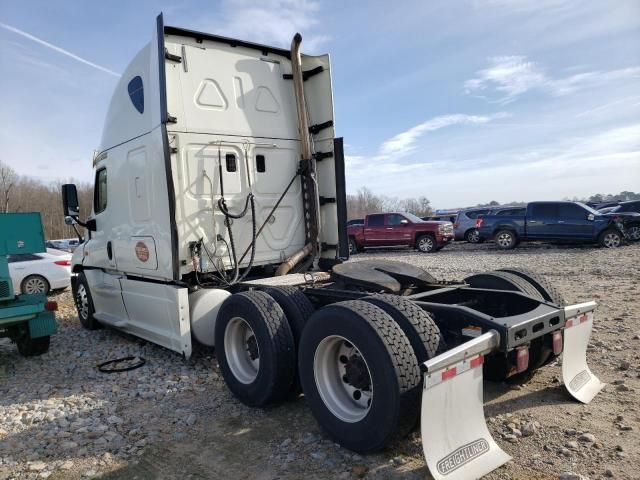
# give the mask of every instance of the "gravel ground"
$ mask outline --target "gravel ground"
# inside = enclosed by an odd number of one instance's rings
[[[0,479],[21,478],[71,479],[97,477],[112,479],[183,478],[291,479],[298,478],[383,478],[430,479],[423,457],[419,430],[384,453],[362,456],[340,448],[321,432],[301,398],[268,410],[249,409],[235,400],[225,387],[211,350],[198,348],[189,362],[160,347],[108,329],[89,332],[80,328],[69,292],[58,294],[60,330],[52,339],[49,354],[25,360],[7,340],[0,340]],[[439,279],[461,279],[470,273],[510,266],[531,268],[551,278],[570,303],[594,299],[600,302],[587,359],[593,371],[609,385],[587,407],[571,400],[561,384],[561,371],[557,362],[539,370],[531,379],[518,383],[485,383],[485,409],[492,435],[514,460],[487,476],[491,479],[524,478],[640,478],[640,405],[638,401],[640,353],[640,244],[613,250],[526,245],[510,252],[498,252],[490,245],[454,244],[435,254],[422,255],[406,251],[382,251],[354,256],[354,262],[372,257],[406,261],[426,268]],[[129,355],[145,357],[147,365],[129,372],[109,375],[98,372],[95,365],[105,360]]]

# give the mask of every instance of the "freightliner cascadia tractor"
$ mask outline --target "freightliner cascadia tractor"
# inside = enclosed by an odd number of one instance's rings
[[[375,452],[411,431],[420,419],[426,461],[435,479],[477,478],[510,460],[491,437],[483,417],[483,376],[498,380],[537,369],[563,353],[562,371],[568,391],[581,402],[589,402],[604,385],[588,369],[585,356],[596,306],[595,302],[567,306],[553,285],[535,273],[516,269],[480,273],[459,281],[440,280],[412,265],[380,260],[348,261],[348,250],[343,142],[335,136],[330,57],[302,55],[300,34],[288,50],[167,26],[160,14],[153,38],[135,57],[121,76],[109,107],[99,151],[94,155],[95,189],[93,210],[89,219],[80,219],[75,185],[63,186],[63,203],[67,222],[84,226],[88,234],[73,256],[73,291],[81,324],[90,330],[106,324],[190,357],[194,341],[213,348],[226,384],[240,402],[255,407],[274,405],[302,394],[319,424],[338,444],[358,452]]]

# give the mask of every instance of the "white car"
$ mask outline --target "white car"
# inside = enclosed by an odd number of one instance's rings
[[[9,272],[13,282],[14,291],[18,294],[48,293],[53,290],[64,289],[70,285],[71,267],[71,254],[59,250],[48,248],[46,253],[24,254],[14,254],[8,256]]]

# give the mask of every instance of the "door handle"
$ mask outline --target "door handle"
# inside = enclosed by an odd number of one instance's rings
[[[563,224],[566,222],[561,220],[560,220],[556,223]]]
[[[538,222],[534,220],[530,220],[529,222],[528,220],[528,223],[533,224],[533,223],[537,223]]]
[[[393,228],[391,227],[387,227],[386,230],[393,230]]]
[[[107,251],[108,259],[111,260],[113,256],[112,245],[111,241],[108,241],[107,244]]]

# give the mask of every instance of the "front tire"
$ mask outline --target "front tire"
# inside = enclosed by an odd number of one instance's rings
[[[508,230],[501,230],[495,235],[494,240],[497,247],[503,250],[507,250],[515,248],[518,242],[515,232]]]
[[[617,248],[621,246],[623,242],[623,238],[621,233],[616,229],[611,228],[604,231],[600,234],[598,242],[601,247],[608,248]]]
[[[50,285],[46,278],[40,275],[28,275],[21,283],[21,292],[24,294],[43,294],[48,295],[50,291]]]
[[[407,337],[389,315],[373,304],[357,300],[336,303],[317,310],[310,319],[303,333],[300,344],[299,367],[300,376],[305,396],[314,416],[323,429],[338,443],[344,447],[362,453],[379,451],[392,441],[407,434],[415,424],[420,410],[420,385],[421,377],[416,357]]]
[[[437,245],[436,240],[434,236],[429,234],[425,234],[427,235],[422,235],[417,238],[416,243],[416,247],[419,252],[424,253],[432,253],[437,251]]]
[[[630,225],[627,229],[627,232],[630,240],[633,241],[639,241],[640,239],[640,224],[632,224],[634,225]]]
[[[248,291],[231,295],[222,305],[218,314],[215,326],[214,339],[216,355],[225,382],[234,395],[245,405],[259,407],[277,403],[285,399],[290,393],[294,378],[296,359],[294,337],[283,310],[271,296],[261,291]]]
[[[100,324],[94,317],[95,310],[92,298],[86,277],[83,273],[80,273],[77,278],[76,286],[74,292],[74,300],[81,325],[88,330],[95,330],[100,328]]]

